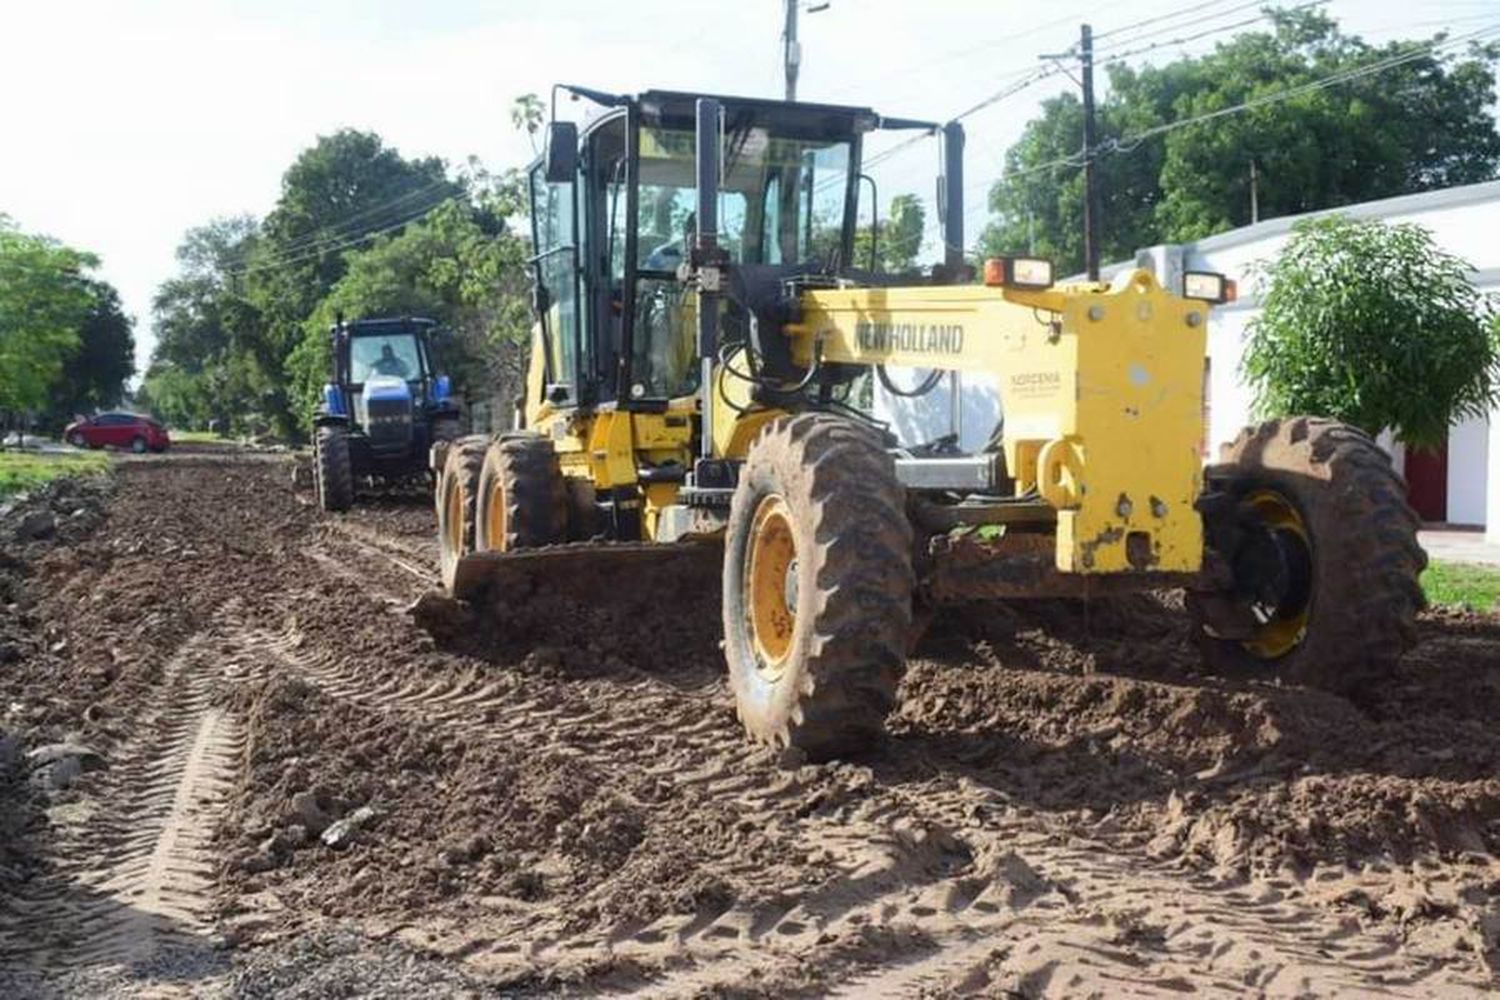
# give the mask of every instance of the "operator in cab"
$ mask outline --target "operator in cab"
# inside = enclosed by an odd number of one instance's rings
[[[390,343],[382,344],[381,355],[372,365],[372,369],[377,375],[393,376],[408,379],[410,375],[409,367],[404,360],[397,356]]]

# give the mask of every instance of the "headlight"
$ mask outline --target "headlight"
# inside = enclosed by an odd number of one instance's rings
[[[1220,304],[1236,301],[1237,287],[1234,281],[1221,274],[1213,272],[1189,271],[1184,273],[1182,296],[1188,298]]]
[[[1046,259],[1023,257],[1002,257],[985,260],[984,281],[987,286],[1039,290],[1051,287],[1054,279],[1052,262]]]

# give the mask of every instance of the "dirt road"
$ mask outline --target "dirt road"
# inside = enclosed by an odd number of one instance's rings
[[[492,642],[436,642],[405,610],[434,583],[431,512],[415,503],[320,518],[274,458],[187,453],[122,463],[101,514],[59,540],[6,550],[8,660],[0,656],[0,727],[32,748],[72,741],[105,763],[54,789],[17,763],[0,795],[10,837],[0,858],[0,995],[332,995],[1089,996],[1208,994],[1454,996],[1493,991],[1500,949],[1500,619],[1433,614],[1393,684],[1352,701],[1270,685],[1194,676],[1194,651],[1169,600],[975,611],[943,617],[915,655],[887,748],[865,759],[813,767],[746,744],[735,720],[716,643],[717,592],[711,565],[680,579],[594,580],[620,598],[609,612],[555,596],[512,595]]]

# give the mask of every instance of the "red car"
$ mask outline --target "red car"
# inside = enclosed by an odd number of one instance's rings
[[[128,413],[106,413],[74,422],[65,429],[64,439],[76,447],[98,448],[108,446],[127,448],[137,453],[149,451],[164,452],[170,445],[169,433],[160,423],[147,417]]]

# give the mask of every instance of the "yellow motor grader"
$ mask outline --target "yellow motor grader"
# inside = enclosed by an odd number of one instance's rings
[[[530,168],[536,315],[528,381],[518,429],[434,449],[443,580],[454,598],[478,602],[504,568],[522,564],[538,581],[559,573],[607,574],[630,589],[633,560],[673,547],[723,545],[723,645],[739,715],[752,738],[825,756],[855,751],[878,737],[895,700],[917,609],[949,602],[1097,596],[1181,587],[1210,666],[1345,691],[1389,666],[1413,640],[1423,559],[1402,485],[1382,450],[1361,431],[1323,419],[1297,417],[1246,429],[1213,466],[1203,466],[1205,347],[1209,309],[1233,291],[1219,274],[1186,273],[1168,289],[1148,270],[1126,271],[1107,283],[1054,284],[1049,262],[1021,257],[986,260],[981,277],[963,262],[962,129],[880,116],[869,109],[653,91],[631,97],[569,87],[604,110],[583,129],[552,116],[544,155]],[[854,254],[863,146],[873,131],[917,129],[939,135],[944,155],[938,195],[946,260],[926,274],[887,275]],[[893,389],[886,367],[983,374],[998,384],[1002,416],[985,446],[966,454],[951,441],[901,442],[860,404],[872,372]]]

